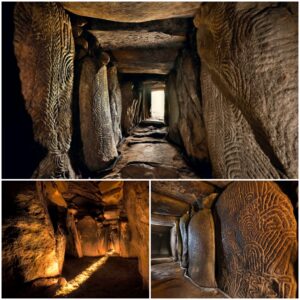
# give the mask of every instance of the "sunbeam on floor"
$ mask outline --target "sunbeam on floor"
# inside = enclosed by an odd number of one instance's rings
[[[78,275],[64,286],[59,289],[56,293],[55,296],[64,296],[68,295],[79,288],[82,284],[88,280],[91,276],[93,274],[103,266],[106,262],[108,258],[111,253],[107,253],[104,257],[102,257]]]

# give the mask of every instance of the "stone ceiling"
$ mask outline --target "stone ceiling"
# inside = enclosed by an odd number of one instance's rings
[[[153,225],[168,226],[172,226],[177,218],[181,216],[189,210],[190,205],[200,198],[206,198],[210,195],[215,195],[227,186],[231,181],[213,181],[209,182],[189,181],[154,181],[151,186],[152,191],[151,196],[151,209],[152,223]]]
[[[175,61],[180,49],[184,48],[188,42],[188,36],[194,28],[192,20],[200,6],[200,2],[187,2],[183,3],[177,2],[154,2],[150,3],[142,2],[120,2],[102,2],[98,3],[80,2],[65,2],[63,5],[65,9],[75,15],[75,18],[85,20],[85,24],[84,29],[96,37],[100,45],[105,51],[109,51],[116,62],[120,73],[127,74],[150,74],[167,75],[174,66]]]
[[[87,17],[109,20],[117,22],[122,22],[137,23],[142,22],[180,17],[192,17],[200,6],[200,2],[128,2],[62,2],[65,9],[75,14]]]

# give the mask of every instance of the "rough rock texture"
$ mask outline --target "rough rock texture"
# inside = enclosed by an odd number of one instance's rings
[[[189,264],[188,269],[188,274],[193,281],[198,285],[202,287],[207,287],[211,288],[217,286],[215,278],[215,240],[214,223],[212,215],[210,209],[204,209],[195,214],[191,219],[188,226],[188,260]]]
[[[183,181],[180,180],[176,181],[156,181],[152,182],[151,187],[152,191],[179,200],[181,200],[186,203],[191,204],[195,201],[200,198],[206,197],[215,192],[215,188],[213,184],[215,182],[191,181]]]
[[[68,209],[66,218],[67,236],[67,253],[71,255],[79,258],[83,256],[82,248],[80,239],[78,231],[75,222],[74,215],[72,211],[73,210]]]
[[[174,62],[178,53],[178,48],[165,48],[157,48],[152,49],[144,48],[139,48],[121,49],[113,50],[112,53],[118,64],[118,68],[119,72],[123,73],[146,74],[160,74],[164,75],[168,74],[173,67],[174,66]]]
[[[108,68],[107,72],[108,80],[108,86],[109,94],[110,108],[112,123],[112,128],[113,128],[115,144],[118,145],[118,144],[122,138],[121,127],[120,129],[121,123],[122,107],[122,103],[121,92],[119,84],[117,70],[116,66],[113,66]]]
[[[219,221],[221,225],[221,233],[217,240],[222,240],[222,246],[218,257],[219,273],[217,278],[218,286],[230,296],[244,298],[250,297],[261,298],[269,297],[292,298],[296,297],[296,276],[294,272],[294,267],[297,257],[297,225],[290,200],[279,188],[274,182],[255,182],[235,182],[229,185],[219,198],[216,205]]]
[[[170,35],[165,33],[159,32],[136,31],[130,30],[114,30],[110,31],[106,30],[89,30],[98,40],[102,48],[110,50],[114,49],[123,48],[143,48],[145,47],[150,48],[171,47],[175,47],[182,46],[184,41],[186,40],[185,36],[179,35]]]
[[[105,230],[102,229],[92,217],[87,216],[77,222],[77,228],[79,232],[82,250],[83,256],[98,256],[105,255],[108,249],[108,241]]]
[[[130,248],[131,250],[131,233],[130,228],[128,222],[120,222],[120,256],[123,257],[130,257],[131,255]]]
[[[55,234],[48,212],[46,204],[43,199],[39,197],[35,191],[25,191],[18,195],[15,201],[17,210],[14,217],[4,220],[2,232],[2,261],[4,278],[4,283],[9,284],[11,280],[16,280],[19,278],[24,282],[28,282],[40,278],[53,277],[60,274],[63,246],[63,239],[57,245]]]
[[[207,140],[203,117],[203,110],[200,100],[199,77],[196,59],[192,51],[185,50],[179,55],[173,72],[175,75],[170,75],[167,85],[167,101],[171,101],[168,104],[168,118],[171,123],[170,135],[169,136],[170,139],[174,138],[174,143],[181,143],[190,159],[196,163],[208,163],[209,158],[208,157]],[[181,136],[177,136],[178,132]]]
[[[157,213],[167,215],[171,215],[180,217],[183,214],[189,209],[189,205],[186,203],[173,197],[166,196],[162,194],[159,194],[155,192],[151,192],[151,207],[152,213]]]
[[[151,215],[151,224],[156,225],[164,226],[168,226],[171,227],[175,225],[177,218],[173,216],[164,215],[153,213]]]
[[[209,152],[213,166],[214,176],[222,178],[273,178],[284,177],[293,178],[297,177],[298,158],[297,160],[298,148],[297,136],[298,128],[298,118],[297,101],[298,97],[297,86],[298,35],[297,10],[275,4],[255,5],[240,5],[236,3],[207,3],[202,6],[194,21],[197,28],[197,42],[198,52],[203,66],[201,76],[205,125],[207,131]]]
[[[49,178],[58,177],[67,178],[75,176],[68,155],[71,139],[72,130],[71,121],[71,105],[73,78],[74,45],[71,26],[69,19],[63,8],[58,3],[17,3],[15,9],[15,26],[14,45],[21,78],[23,96],[25,100],[26,108],[32,119],[33,123],[34,138],[48,150],[46,158],[40,163],[33,176],[37,178]]]
[[[177,92],[175,87],[176,85],[176,76],[175,72],[171,72],[168,78],[165,95],[166,99],[167,99],[166,104],[167,105],[165,113],[166,117],[166,121],[168,125],[168,136],[170,140],[174,142],[174,143],[182,146],[182,142],[181,137],[178,126],[179,120],[179,106]]]
[[[174,261],[177,261],[178,259],[177,242],[177,238],[176,225],[175,225],[171,228],[170,233],[170,244],[172,256]],[[152,220],[152,215],[151,217],[151,222]]]
[[[148,288],[149,276],[149,202],[149,191],[148,182],[130,182],[126,181],[124,185],[124,205],[127,211],[129,224],[132,235],[132,245],[139,260],[139,270],[143,278],[144,286]]]
[[[187,299],[195,298],[205,298],[203,299],[212,298],[227,298],[219,289],[198,287],[194,284],[188,279],[184,277],[184,272],[180,267],[178,263],[172,262],[167,263],[163,263],[154,265],[151,268],[151,298],[189,298]]]
[[[99,67],[98,62],[94,59],[90,57],[86,57],[83,62],[80,83],[79,97],[80,113],[80,119],[81,135],[83,146],[84,159],[86,165],[90,171],[98,171],[105,168],[110,165],[117,156],[117,152],[111,115],[110,101],[109,97],[107,77],[107,68],[103,65]]]
[[[134,85],[130,82],[125,82],[127,83],[121,85],[122,103],[122,109],[121,126],[124,135],[128,135],[129,131],[136,125],[135,119],[137,114],[140,102],[139,98],[136,94],[134,90]]]
[[[188,226],[190,219],[190,215],[189,213],[185,213],[180,219],[179,228],[180,226],[180,231],[182,239],[182,252],[181,267],[186,268],[188,267]]]
[[[150,3],[142,2],[138,2],[133,5],[129,2],[121,2],[117,3],[101,2],[96,3],[82,2],[75,3],[69,2],[64,2],[63,5],[65,9],[70,11],[75,14],[88,17],[103,19],[119,22],[133,22],[133,23],[164,19],[179,17],[193,16],[199,7],[200,3],[187,2],[181,3],[156,2]]]
[[[182,238],[180,229],[179,224],[179,219],[177,219],[175,224],[176,236],[176,242],[178,258],[178,261],[181,265],[182,259],[182,253],[183,249]]]

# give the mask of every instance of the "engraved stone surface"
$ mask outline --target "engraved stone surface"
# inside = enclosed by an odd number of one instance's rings
[[[117,151],[114,136],[110,105],[107,76],[107,67],[103,65],[99,68],[96,60],[90,57],[86,57],[83,63],[80,84],[80,101],[80,117],[81,135],[83,143],[84,160],[90,171],[98,171],[109,166],[117,156]]]
[[[232,297],[245,298],[249,297],[260,298],[269,297],[292,298],[296,297],[296,291],[297,287],[294,267],[297,257],[297,224],[293,212],[293,208],[289,199],[274,182],[251,182],[235,182],[229,185],[217,201],[216,207],[221,226],[222,249],[218,257],[219,272],[217,278],[218,286]]]
[[[226,178],[276,178],[281,177],[296,178],[298,165],[298,89],[297,85],[298,35],[297,13],[287,6],[277,6],[273,4],[257,5],[243,5],[236,3],[207,3],[202,5],[194,21],[197,31],[197,46],[202,65],[201,70],[201,84],[203,99],[205,126],[207,130],[209,151],[213,167],[215,177]]]
[[[71,106],[73,79],[74,44],[72,34],[71,24],[68,16],[59,3],[16,3],[14,17],[15,27],[14,44],[22,86],[22,93],[25,100],[26,108],[32,119],[34,136],[35,140],[48,150],[47,156],[40,164],[32,176],[38,178],[50,178],[54,177],[71,178],[75,176],[68,156],[71,140],[72,131],[71,118]]]

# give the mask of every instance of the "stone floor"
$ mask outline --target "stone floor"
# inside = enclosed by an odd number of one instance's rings
[[[122,155],[111,172],[103,178],[127,178],[138,179],[145,178],[145,179],[152,178],[172,179],[175,178],[199,178],[188,165],[177,147],[170,143],[166,140],[167,128],[162,122],[149,120],[143,122],[131,132],[131,135],[124,139],[118,150]]]
[[[196,286],[192,283],[190,279],[184,277],[184,270],[180,268],[179,264],[175,262],[169,262],[157,263],[156,259],[152,262],[151,271],[151,294],[152,298],[226,298],[226,295],[221,292],[220,290],[211,288],[200,288]]]
[[[86,281],[76,290],[66,296],[69,298],[148,298],[148,291],[143,290],[143,285],[141,277],[138,270],[138,260],[133,258],[109,257],[107,261]],[[100,258],[87,257],[79,259],[73,259],[69,258],[65,262],[62,276],[66,278],[68,282],[70,281],[88,267]]]
[[[24,285],[16,286],[12,291],[5,291],[5,298],[148,298],[149,292],[148,290],[143,289],[143,285],[142,278],[138,270],[138,258],[124,258],[113,256],[108,257],[84,257],[79,259],[75,258],[66,257],[64,264],[62,275],[67,281],[65,287],[60,287],[57,285],[52,285],[48,287],[33,287],[29,285]],[[98,265],[94,268],[92,267],[103,258],[103,262]]]

